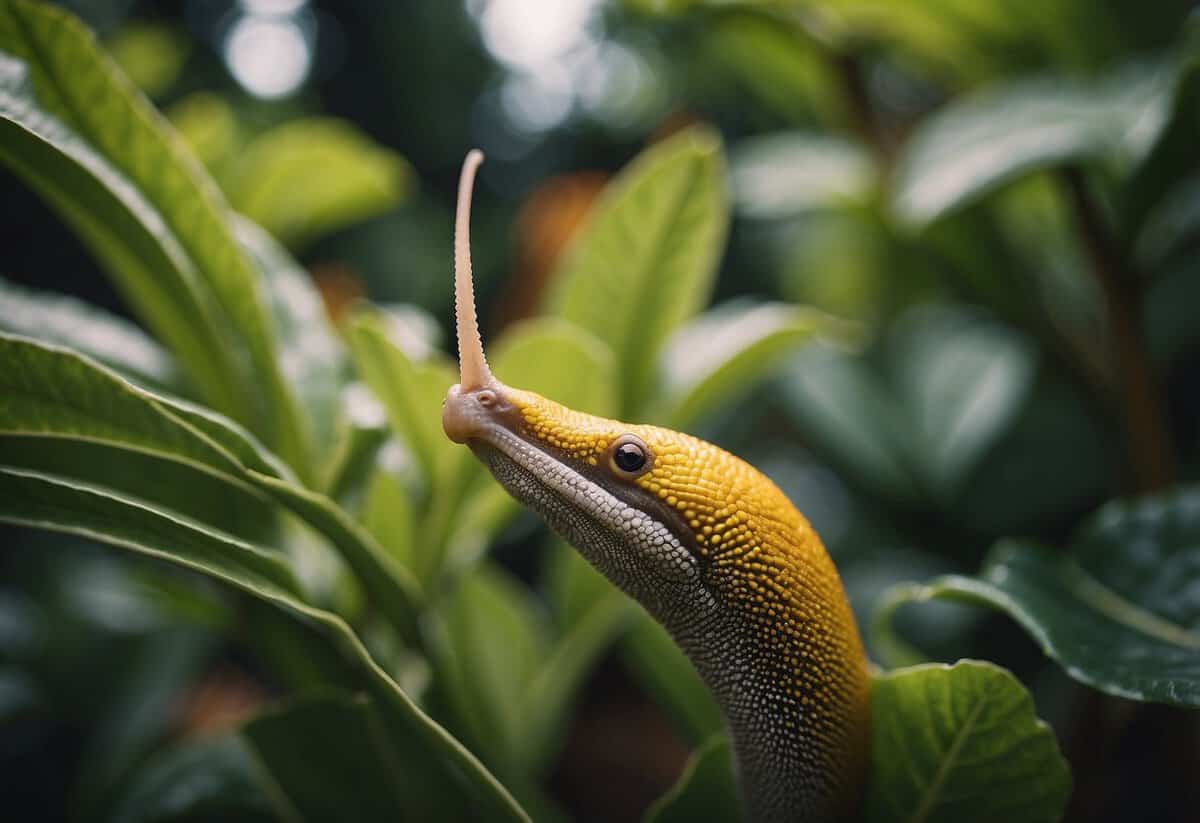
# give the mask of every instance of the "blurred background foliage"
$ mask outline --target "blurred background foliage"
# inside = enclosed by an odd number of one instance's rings
[[[279,510],[195,485],[164,502],[171,476],[151,456],[122,456],[123,476],[109,477],[106,446],[78,443],[73,471],[155,499],[248,542],[283,545],[295,580],[269,584],[346,618],[390,677],[478,755],[537,819],[633,819],[673,784],[694,747],[701,776],[721,752],[717,711],[667,637],[509,500],[439,429],[437,407],[454,374],[447,354],[453,194],[467,149],[486,151],[473,217],[474,260],[485,337],[500,378],[584,410],[686,428],[730,449],[768,473],[814,523],[838,564],[874,658],[884,664],[986,657],[1016,673],[1055,732],[1075,774],[1069,820],[1191,820],[1199,803],[1200,727],[1195,711],[1121,700],[1092,691],[1195,706],[1200,527],[1186,490],[1158,516],[1140,508],[1079,529],[1104,502],[1195,481],[1200,460],[1200,97],[1194,3],[1074,0],[1015,5],[959,0],[483,0],[381,3],[364,0],[70,0],[125,73],[158,107],[234,208],[270,234],[240,222],[236,240],[265,278],[279,352],[257,353],[247,332],[248,380],[222,400],[194,375],[205,357],[168,356],[135,322],[164,337],[102,272],[108,264],[28,175],[0,169],[4,240],[0,327],[81,350],[146,386],[202,401],[245,425],[289,464],[255,464],[260,491],[297,478],[355,516],[365,538],[317,503],[294,496]],[[280,820],[279,791],[292,806],[285,819],[367,819],[435,811],[355,788],[390,756],[338,750],[339,728],[378,729],[380,704],[321,689],[340,668],[272,610],[181,570],[100,548],[87,539],[5,527],[0,559],[0,785],[12,820]],[[1150,687],[1103,661],[1072,658],[1069,631],[1108,650],[1108,636],[1055,615],[1075,590],[1028,593],[1005,587],[1042,573],[1030,545],[1078,545],[1078,562],[1152,614],[1184,627],[1183,653]],[[170,209],[173,182],[154,194],[157,167],[127,169],[179,235],[204,219]],[[1075,676],[1070,677],[1006,616],[958,603],[965,597],[1009,608]],[[643,251],[613,239],[630,220],[662,236]],[[628,299],[598,307],[587,283],[617,277]],[[110,161],[136,133],[88,135]],[[323,756],[309,764],[289,751],[297,728]],[[300,387],[301,423],[287,431],[289,393],[271,381]],[[686,787],[655,814],[686,819]],[[6,436],[6,459],[46,467]],[[1130,638],[1130,659],[1168,653]],[[356,810],[325,808],[331,797],[355,798]],[[17,88],[0,77],[6,117]]]

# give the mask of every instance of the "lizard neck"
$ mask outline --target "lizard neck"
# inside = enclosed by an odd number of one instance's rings
[[[739,597],[719,571],[710,568],[708,586],[714,602],[704,608],[657,615],[713,692],[729,726],[739,784],[752,821],[827,821],[852,819],[860,805],[869,751],[869,673],[854,621],[831,562],[823,550],[816,556],[830,567],[810,580],[777,580],[787,588],[764,585],[761,600]],[[798,591],[806,593],[799,609],[790,595]]]

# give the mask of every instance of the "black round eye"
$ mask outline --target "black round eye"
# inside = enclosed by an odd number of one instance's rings
[[[613,462],[620,470],[631,473],[639,470],[646,464],[646,450],[640,445],[633,442],[627,442],[617,446],[613,453]]]

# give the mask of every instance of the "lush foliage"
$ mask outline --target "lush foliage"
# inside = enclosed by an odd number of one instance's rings
[[[627,2],[619,24],[662,43],[663,61],[718,57],[712,87],[680,90],[720,126],[690,124],[652,142],[602,188],[583,226],[534,291],[534,312],[487,342],[499,378],[592,413],[692,430],[728,445],[774,476],[826,536],[881,671],[875,680],[873,770],[864,810],[866,820],[1059,820],[1075,783],[1079,815],[1107,800],[1104,765],[1073,762],[1099,694],[1194,709],[1200,704],[1200,490],[1180,483],[1197,472],[1197,271],[1200,57],[1178,30],[1185,5],[1061,2],[1039,14],[954,2],[697,2]],[[594,670],[617,657],[694,753],[677,782],[647,811],[647,820],[734,819],[740,812],[720,716],[705,687],[665,632],[564,545],[539,530],[440,425],[440,399],[456,377],[435,320],[420,306],[359,302],[331,317],[297,255],[396,205],[416,187],[418,171],[345,121],[319,115],[248,126],[225,97],[195,91],[160,113],[146,96],[179,70],[178,46],[135,27],[106,50],[75,17],[37,0],[0,0],[0,163],[67,226],[111,282],[133,321],[82,301],[0,280],[0,511],[22,585],[0,585],[0,722],[111,690],[72,787],[72,816],[112,820],[561,819],[569,814],[549,787]],[[265,689],[234,724],[188,735],[173,725],[172,701],[217,660],[247,660]],[[449,274],[449,243],[412,280],[411,302],[449,311],[418,284]],[[1185,789],[1154,784],[1165,820]],[[119,650],[110,661],[83,652],[93,641]],[[1196,751],[1195,712],[1179,725]],[[752,120],[724,129],[730,107]],[[1118,797],[1118,816],[1144,800]]]

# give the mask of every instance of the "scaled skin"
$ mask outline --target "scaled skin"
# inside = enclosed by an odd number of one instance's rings
[[[617,585],[636,599],[667,628],[716,695],[731,729],[740,782],[752,820],[846,820],[856,812],[863,789],[869,742],[869,675],[858,632],[834,566],[813,529],[771,481],[745,462],[704,441],[659,427],[625,424],[576,412],[533,393],[505,387],[488,374],[486,385],[469,390],[451,388],[443,413],[444,428],[454,440],[467,443],[514,496],[539,513]],[[650,451],[646,467],[635,473],[622,472],[612,461],[612,448],[633,435]]]

